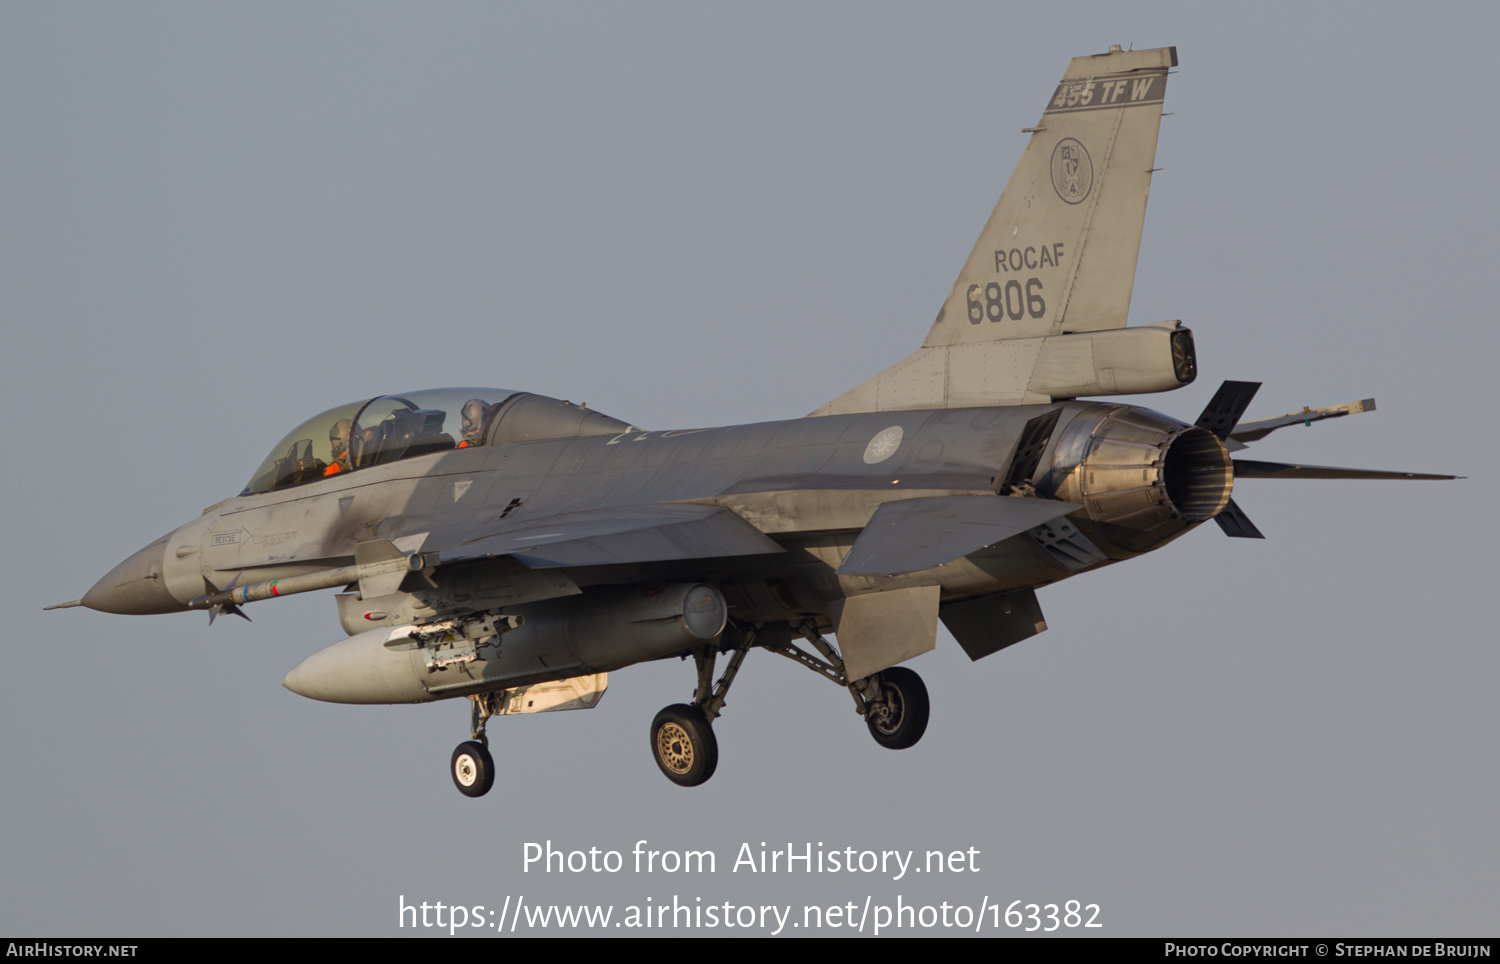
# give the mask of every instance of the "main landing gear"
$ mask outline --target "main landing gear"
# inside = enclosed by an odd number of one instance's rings
[[[660,711],[652,722],[650,738],[653,756],[662,772],[672,782],[685,787],[699,786],[713,775],[718,763],[718,746],[711,724],[724,708],[728,691],[756,637],[754,628],[731,624],[732,628],[725,630],[736,640],[723,676],[715,684],[713,676],[718,649],[713,645],[702,647],[694,653],[698,676],[698,684],[692,704],[675,704]]]
[[[811,619],[794,628],[821,653],[821,658],[787,641],[757,641],[757,627],[731,623],[728,632],[737,636],[725,673],[716,683],[712,682],[717,649],[711,645],[694,653],[699,680],[693,703],[668,705],[653,719],[650,736],[653,756],[666,778],[684,787],[699,786],[714,774],[718,761],[718,748],[712,725],[725,706],[727,693],[750,647],[757,645],[786,657],[848,689],[874,740],[888,749],[906,749],[919,742],[928,724],[930,709],[928,693],[919,675],[899,665],[859,680],[848,681],[841,656],[821,634]]]
[[[871,704],[865,718],[870,733],[879,744],[890,749],[904,749],[915,745],[924,734],[929,718],[930,703],[925,685],[917,673],[897,665],[878,674],[880,698]]]
[[[652,749],[658,765],[669,780],[682,786],[697,786],[707,781],[714,773],[718,760],[717,741],[709,721],[701,708],[687,704],[675,704],[662,709],[652,721]]]

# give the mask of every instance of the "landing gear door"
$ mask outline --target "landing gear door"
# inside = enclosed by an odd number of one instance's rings
[[[935,649],[940,590],[938,586],[924,586],[870,593],[846,598],[832,605],[835,630],[847,677],[851,681],[864,678],[918,655]]]

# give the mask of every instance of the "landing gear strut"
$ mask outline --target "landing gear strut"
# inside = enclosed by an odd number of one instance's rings
[[[821,657],[789,641],[757,640],[757,627],[738,623],[731,624],[738,636],[723,676],[714,684],[713,675],[718,650],[711,645],[694,652],[699,678],[693,703],[667,706],[652,720],[651,745],[654,758],[665,776],[680,786],[699,786],[712,776],[718,763],[718,748],[712,725],[725,706],[727,693],[750,647],[757,645],[786,657],[847,689],[873,737],[880,745],[894,750],[914,746],[924,734],[931,714],[928,693],[922,680],[914,671],[898,665],[858,680],[849,680],[841,654],[819,633],[817,624],[809,619],[794,627],[818,652]]]
[[[807,620],[795,628],[823,655],[821,659],[789,642],[768,648],[847,688],[875,740],[889,749],[904,749],[915,745],[924,733],[930,716],[930,703],[925,685],[914,671],[897,666],[858,680],[849,681],[841,655],[821,636],[813,620]]]

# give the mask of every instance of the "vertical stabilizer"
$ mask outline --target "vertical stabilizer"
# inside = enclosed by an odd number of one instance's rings
[[[924,347],[961,344],[1125,327],[1159,130],[1168,69],[1177,65],[1176,47],[1120,52],[1074,58],[1054,91],[1021,158],[926,339]]]
[[[1022,156],[920,350],[810,413],[815,416],[858,412],[1046,403],[1051,399],[1167,391],[1192,381],[1196,370],[1191,333],[1174,321],[1125,330],[1169,70],[1177,65],[1176,47],[1126,52],[1115,47],[1105,54],[1074,58],[1054,90]]]

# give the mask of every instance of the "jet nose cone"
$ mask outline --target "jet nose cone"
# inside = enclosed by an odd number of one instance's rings
[[[184,611],[188,608],[169,593],[164,583],[164,570],[167,535],[124,560],[95,584],[81,599],[82,605],[96,611],[119,614],[159,614]]]

